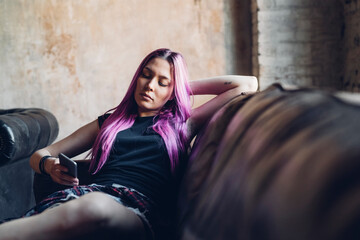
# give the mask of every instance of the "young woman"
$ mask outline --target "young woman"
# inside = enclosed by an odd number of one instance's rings
[[[238,94],[257,90],[257,78],[247,76],[223,76],[188,82],[188,75],[186,65],[182,55],[167,49],[159,49],[152,52],[142,61],[135,74],[124,98],[118,106],[97,119],[82,127],[66,138],[34,153],[30,160],[31,166],[36,172],[49,175],[54,182],[70,186],[66,190],[54,193],[27,213],[26,217],[5,223],[0,226],[0,239],[77,239],[81,237],[97,238],[138,239],[155,239],[168,229],[172,220],[178,179],[180,174],[178,168],[189,146],[190,141],[200,127],[219,107]],[[67,168],[59,164],[58,156],[60,152],[72,157],[91,149],[90,171],[93,177],[93,184],[79,187],[79,180],[67,174]],[[191,110],[190,94],[212,94],[219,95],[198,108]]]

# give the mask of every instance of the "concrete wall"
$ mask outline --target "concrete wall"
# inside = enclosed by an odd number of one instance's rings
[[[60,124],[59,138],[64,137],[82,125],[94,119],[100,114],[115,106],[120,102],[139,63],[148,52],[160,47],[167,47],[182,53],[187,60],[191,79],[230,73],[226,71],[226,54],[224,22],[226,11],[224,4],[225,0],[183,0],[179,1],[155,0],[130,1],[126,0],[91,0],[87,1],[77,0],[1,0],[0,8],[0,108],[15,108],[38,107],[46,109],[55,114]]]
[[[252,48],[251,48],[253,40],[252,37],[251,10],[250,12],[251,4],[251,0],[228,0],[224,2],[225,14],[225,36],[226,56],[227,62],[226,67],[226,71],[234,74],[247,75],[252,75]]]
[[[274,82],[281,82],[285,84],[294,84],[302,86],[316,86],[337,89],[342,89],[343,69],[342,61],[343,57],[343,5],[341,1],[335,0],[320,1],[308,0],[252,0],[253,32],[253,73],[259,76],[260,88],[263,89]]]

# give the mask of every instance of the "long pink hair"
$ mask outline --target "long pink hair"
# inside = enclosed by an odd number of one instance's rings
[[[174,98],[166,103],[154,118],[157,119],[152,128],[156,132],[163,138],[169,156],[171,169],[174,174],[179,161],[179,152],[183,152],[187,150],[188,144],[187,135],[186,120],[190,117],[191,109],[190,95],[191,91],[188,81],[188,73],[186,64],[184,58],[180,53],[174,52],[168,49],[157,49],[145,57],[139,66],[121,103],[115,108],[108,111],[109,112],[115,110],[104,122],[91,150],[91,161],[89,171],[93,174],[97,173],[105,163],[111,150],[113,143],[118,132],[126,129],[132,126],[138,114],[138,107],[135,101],[134,96],[137,80],[141,74],[145,66],[154,58],[160,58],[168,61],[171,67],[171,72],[174,83]]]

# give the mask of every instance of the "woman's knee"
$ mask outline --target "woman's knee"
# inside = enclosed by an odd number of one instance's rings
[[[97,230],[101,230],[105,229],[109,234],[114,233],[118,234],[121,236],[125,236],[130,239],[135,236],[135,239],[142,239],[144,235],[144,227],[142,222],[138,216],[132,211],[117,202],[109,196],[105,194],[101,193],[92,193],[84,196],[82,200],[82,206],[86,206],[81,211],[83,215],[87,218],[90,223],[96,224]]]
[[[71,231],[75,231],[79,233],[85,233],[89,234],[99,232],[114,232],[121,235],[132,236],[139,236],[143,235],[144,227],[143,229],[143,224],[140,219],[136,214],[120,204],[106,194],[97,192],[93,192],[85,195],[77,199],[67,203],[62,212],[64,225],[63,226],[63,230]]]
[[[113,199],[103,193],[94,192],[85,195],[76,200],[73,205],[69,209],[69,211],[74,211],[74,213],[69,212],[69,215],[76,215],[79,221],[86,223],[101,223],[105,224],[111,216],[111,205],[115,203]]]
[[[95,192],[87,194],[77,199],[68,202],[59,208],[60,216],[58,216],[62,219],[63,225],[62,223],[63,228],[67,229],[76,228],[83,226],[89,227],[93,227],[94,230],[99,228],[106,227],[107,223],[109,222],[110,218],[109,202],[113,200],[104,194]]]

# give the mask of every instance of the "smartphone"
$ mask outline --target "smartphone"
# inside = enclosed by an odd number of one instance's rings
[[[60,153],[59,156],[60,164],[68,168],[68,170],[67,174],[68,174],[76,178],[77,178],[77,163],[62,153]]]

